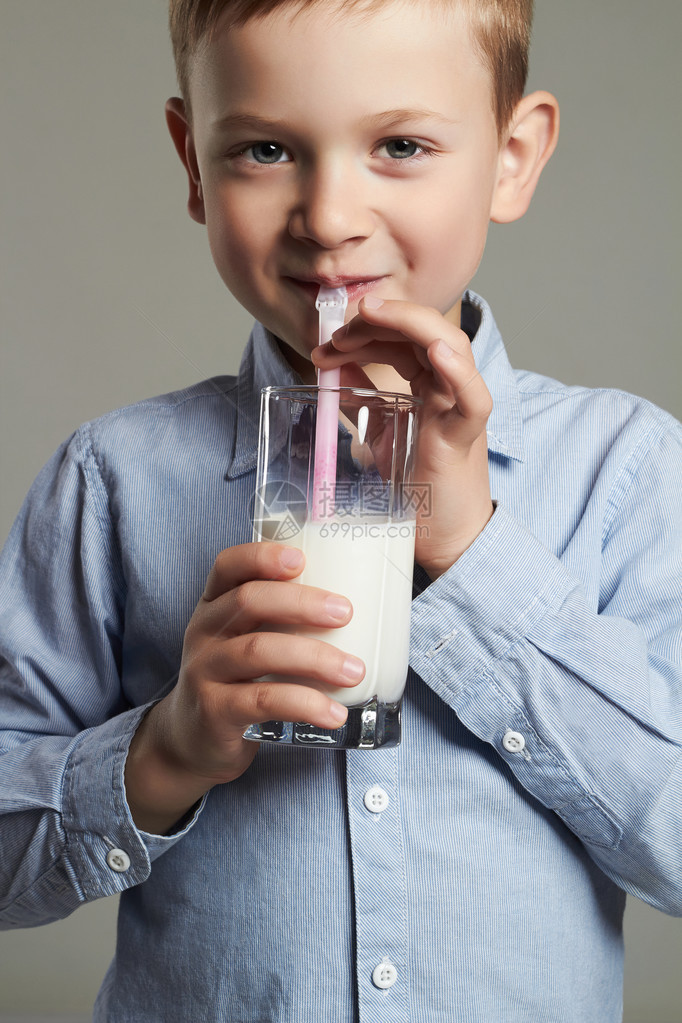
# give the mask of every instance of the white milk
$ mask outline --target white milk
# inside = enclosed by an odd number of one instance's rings
[[[367,519],[335,517],[327,520],[307,523],[297,535],[286,541],[288,545],[302,549],[306,556],[306,566],[296,581],[344,595],[353,605],[353,615],[349,624],[341,628],[297,630],[298,634],[320,639],[358,657],[365,663],[366,673],[362,681],[355,687],[329,687],[328,693],[347,707],[360,704],[375,696],[382,702],[394,702],[402,696],[408,667],[411,601],[415,535],[414,522],[389,523]]]

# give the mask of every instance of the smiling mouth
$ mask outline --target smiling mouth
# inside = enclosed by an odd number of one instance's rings
[[[289,282],[300,292],[304,294],[307,300],[314,305],[319,293],[320,287],[324,286],[330,288],[345,286],[349,302],[356,301],[387,278],[384,276],[363,278],[357,277],[346,277],[341,275],[333,277],[325,278],[317,277],[313,279],[304,279],[292,277],[284,278]]]

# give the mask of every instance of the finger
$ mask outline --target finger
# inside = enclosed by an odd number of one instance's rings
[[[348,712],[346,708],[323,692],[306,686],[263,681],[235,684],[216,693],[216,711],[228,717],[238,729],[243,730],[251,724],[274,720],[285,721],[306,721],[320,728],[333,729],[339,728],[346,721]],[[225,709],[221,711],[221,703],[225,705]]]
[[[394,334],[386,341],[369,340],[363,344],[354,345],[346,350],[340,351],[329,344],[313,349],[313,363],[321,369],[332,369],[352,363],[367,364],[384,364],[393,366],[405,380],[410,381],[428,364],[426,353],[410,344],[396,344],[396,338]]]
[[[292,579],[299,575],[303,568],[305,560],[304,555],[298,549],[270,541],[261,541],[239,545],[223,550],[217,557],[207,579],[203,597],[204,601],[212,601],[222,594],[246,581],[257,579]]]
[[[254,631],[267,624],[273,625],[325,628],[338,628],[348,623],[353,613],[352,605],[346,597],[323,589],[291,582],[251,580],[232,589],[212,601],[205,610],[202,617],[201,628],[205,633],[227,637]]]
[[[396,335],[400,335],[426,349],[437,338],[445,338],[449,345],[463,354],[471,348],[468,336],[457,326],[446,319],[437,309],[399,300],[386,300],[377,308],[369,306],[364,299],[360,304],[357,316],[333,335],[332,344],[340,350],[351,350],[359,343],[364,343],[371,338],[381,341],[397,340]]]
[[[343,366],[341,373],[341,382],[343,386],[364,389],[376,390],[374,383],[365,371],[355,362],[349,362]]]
[[[478,422],[487,420],[492,409],[492,400],[487,387],[470,354],[464,355],[453,349],[440,337],[430,345],[427,351],[428,358],[441,383],[441,387],[452,395],[459,413],[463,418]]]
[[[447,406],[451,408],[458,392],[466,389],[474,378],[480,378],[469,346],[463,353],[439,337],[431,338],[424,349],[415,342],[405,343],[407,339],[403,337],[396,343],[396,333],[381,331],[393,340],[385,342],[370,339],[362,346],[358,346],[356,340],[344,342],[345,348],[342,352],[334,348],[331,343],[314,350],[313,357],[314,363],[322,368],[329,369],[355,364],[385,364],[393,366],[405,380],[411,384],[414,393],[421,394],[423,386],[428,386],[429,391],[446,399]],[[429,382],[424,374],[425,368],[428,372]]]
[[[264,676],[274,676],[283,682],[292,681],[314,687],[334,686],[353,687],[361,681],[365,673],[365,666],[362,660],[319,639],[285,632],[264,632],[251,633],[211,643],[202,648],[201,656],[186,662],[186,671],[197,680],[232,684],[259,679]]]

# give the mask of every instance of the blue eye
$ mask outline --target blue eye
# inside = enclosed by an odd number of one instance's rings
[[[391,139],[385,143],[385,149],[388,155],[394,159],[406,159],[416,155],[422,149],[415,141],[407,139]]]
[[[254,144],[245,152],[252,154],[253,158],[257,163],[264,164],[274,164],[282,162],[282,158],[286,156],[284,148],[280,145],[274,142],[265,141]]]

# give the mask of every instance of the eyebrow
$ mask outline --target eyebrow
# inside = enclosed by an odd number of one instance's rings
[[[381,124],[385,128],[395,127],[406,122],[423,121],[437,122],[446,126],[453,126],[461,122],[446,117],[442,114],[428,109],[420,108],[397,108],[362,118],[362,122]]]
[[[360,123],[369,127],[376,125],[386,130],[408,123],[428,121],[438,123],[445,126],[454,126],[461,122],[447,118],[438,112],[426,109],[412,108],[398,108],[391,110],[370,114],[360,119]],[[265,134],[276,134],[281,130],[286,128],[286,123],[268,119],[256,114],[242,113],[234,113],[218,119],[213,123],[212,128],[219,130],[226,130],[239,128]]]
[[[269,133],[276,132],[283,126],[280,122],[269,120],[259,116],[246,113],[241,114],[235,113],[216,120],[212,125],[213,128],[221,130],[232,128],[247,128],[256,132]]]

